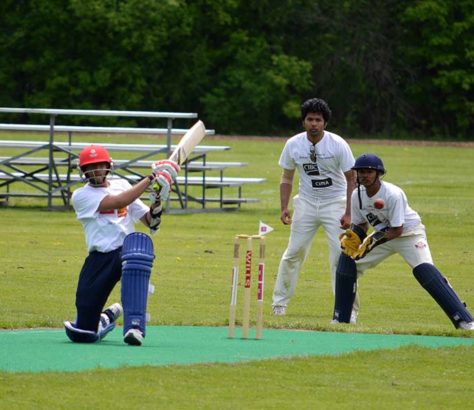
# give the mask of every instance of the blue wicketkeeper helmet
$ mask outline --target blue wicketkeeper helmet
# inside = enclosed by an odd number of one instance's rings
[[[381,173],[381,174],[385,174],[386,170],[385,171],[384,165],[382,161],[378,156],[374,154],[369,153],[367,154],[363,154],[357,158],[353,167],[352,168],[353,170],[366,169],[373,169]]]

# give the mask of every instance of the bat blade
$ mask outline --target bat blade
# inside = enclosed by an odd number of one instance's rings
[[[184,163],[188,157],[194,149],[200,142],[204,138],[205,134],[205,128],[204,123],[199,119],[184,135],[179,142],[170,156],[169,159],[174,161],[180,164]]]

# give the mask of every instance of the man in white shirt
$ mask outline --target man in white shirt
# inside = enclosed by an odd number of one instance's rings
[[[368,153],[358,157],[353,168],[357,173],[358,188],[352,193],[352,226],[341,237],[341,252],[336,277],[336,296],[332,323],[348,323],[357,287],[357,280],[366,270],[376,266],[393,254],[398,254],[406,261],[420,285],[427,291],[445,312],[456,328],[474,330],[474,325],[472,316],[442,273],[434,266],[426,235],[425,228],[418,213],[409,206],[406,195],[402,189],[395,185],[381,180],[386,171],[383,162],[377,155]],[[373,227],[373,232],[367,236],[369,226]]]
[[[301,267],[308,254],[312,240],[320,226],[325,232],[329,247],[329,260],[332,277],[333,291],[335,284],[335,273],[340,251],[339,235],[351,224],[351,193],[355,186],[353,168],[354,158],[349,146],[343,138],[325,129],[331,116],[331,111],[325,100],[314,98],[303,102],[301,109],[301,114],[304,131],[292,137],[287,141],[280,157],[279,164],[283,170],[280,184],[281,220],[284,225],[292,225],[288,245],[281,259],[274,290],[272,307],[274,315],[284,315],[288,304],[294,292]],[[299,174],[299,189],[293,200],[294,214],[290,212],[289,205],[296,168]]]
[[[88,252],[79,276],[76,294],[76,302],[77,316],[74,322],[64,321],[67,336],[72,342],[91,343],[103,339],[115,326],[116,319],[125,311],[124,322],[124,342],[133,345],[141,345],[145,332],[145,312],[149,278],[153,259],[153,246],[151,240],[147,235],[135,232],[134,224],[139,221],[153,230],[157,230],[161,219],[162,208],[161,201],[166,199],[171,184],[179,171],[179,164],[166,160],[156,162],[150,175],[132,186],[127,181],[117,178],[107,178],[112,169],[112,160],[106,148],[92,144],[80,151],[79,164],[81,174],[87,184],[73,192],[72,201],[78,219],[83,226]],[[123,307],[117,302],[101,312],[114,287],[122,278],[122,299]],[[159,193],[151,207],[147,206],[138,198],[155,183],[159,186]]]

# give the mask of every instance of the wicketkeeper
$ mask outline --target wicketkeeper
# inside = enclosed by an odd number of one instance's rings
[[[336,274],[336,293],[333,319],[332,323],[349,323],[351,311],[357,286],[357,278],[368,269],[374,267],[393,254],[399,253],[410,267],[416,279],[440,306],[452,322],[456,328],[474,330],[473,318],[446,278],[434,265],[428,244],[424,226],[418,213],[409,206],[404,191],[396,185],[380,180],[386,171],[382,160],[374,154],[363,154],[357,159],[353,168],[357,173],[358,188],[352,194],[352,227],[340,236],[342,250]],[[373,227],[373,232],[367,236],[369,225]]]
[[[152,240],[147,234],[135,232],[134,224],[140,221],[153,232],[158,231],[161,221],[162,207],[161,202],[167,199],[171,186],[181,168],[176,162],[167,160],[157,161],[153,165],[151,174],[133,186],[123,179],[107,177],[113,168],[112,160],[107,150],[99,145],[90,145],[83,149],[79,157],[80,172],[86,184],[73,193],[72,202],[78,219],[83,226],[87,247],[89,252],[80,273],[76,294],[76,302],[77,316],[74,322],[64,321],[67,336],[74,342],[91,343],[103,339],[115,326],[117,319],[124,313],[124,341],[131,345],[141,345],[145,336],[146,310],[149,282],[154,256]],[[116,284],[121,280],[121,297],[123,306],[119,303],[115,303],[103,310],[109,296]],[[154,189],[153,202],[149,208],[139,198],[152,185]]]

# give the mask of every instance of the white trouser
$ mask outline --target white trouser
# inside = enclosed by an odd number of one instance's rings
[[[362,275],[366,270],[374,267],[390,256],[397,253],[401,255],[408,265],[412,269],[422,263],[426,263],[433,264],[432,258],[427,239],[424,226],[420,223],[416,228],[402,236],[398,237],[376,247],[363,258],[356,262],[358,276]]]
[[[330,272],[331,270],[333,293],[335,289],[335,276],[338,260],[341,252],[339,239],[339,235],[345,231],[340,228],[340,219],[345,212],[346,200],[344,196],[333,200],[324,202],[318,201],[311,202],[296,195],[293,199],[293,209],[294,209],[288,246],[281,259],[273,295],[273,305],[286,306],[294,293],[300,269],[307,256],[311,246],[312,240],[319,227],[323,227],[328,241]]]

